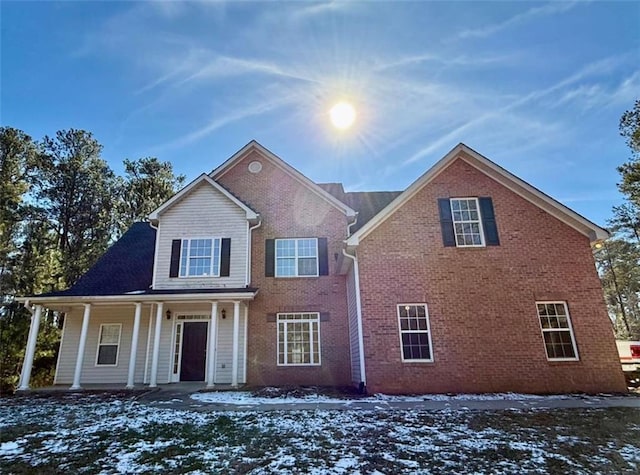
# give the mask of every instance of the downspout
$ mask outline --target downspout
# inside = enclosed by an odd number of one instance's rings
[[[252,240],[251,242],[252,231],[260,227],[262,223],[261,217],[258,216],[259,221],[256,225],[252,227],[248,227],[247,234],[247,246],[246,269],[246,278],[245,287],[249,287],[251,280],[251,258]]]
[[[363,333],[362,318],[362,314],[360,293],[359,270],[357,256],[347,253],[346,248],[342,250],[344,256],[352,260],[354,265],[355,294],[356,296],[356,311],[358,335],[359,357],[361,381],[359,387],[361,392],[366,392],[366,377],[364,353]]]
[[[34,313],[34,312],[31,307],[29,303],[29,299],[27,299],[23,302],[23,306],[33,317]]]

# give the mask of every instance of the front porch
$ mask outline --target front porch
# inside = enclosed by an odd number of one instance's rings
[[[248,310],[248,303],[255,295],[255,290],[246,288],[232,294],[216,290],[215,294],[157,296],[152,301],[149,295],[140,296],[132,302],[131,296],[124,296],[120,299],[103,297],[37,302],[32,308],[26,301],[24,305],[32,310],[31,326],[18,391],[30,390],[30,378],[40,321],[44,308],[65,312],[65,317],[53,389],[75,390],[100,388],[119,389],[155,388],[161,385],[189,382],[207,388],[229,387],[233,389],[246,382]]]

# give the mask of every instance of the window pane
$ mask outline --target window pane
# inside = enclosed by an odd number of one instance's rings
[[[115,365],[116,363],[117,352],[118,346],[116,345],[99,345],[97,365]]]
[[[120,330],[120,325],[114,324],[116,325],[102,325],[101,329],[100,344],[113,344],[117,345],[119,340]]]
[[[295,257],[295,240],[285,239],[280,240],[276,240],[276,257]]]
[[[295,270],[296,272],[295,264],[296,260],[291,258],[281,259],[280,258],[276,260],[276,276],[296,276]]]
[[[298,257],[316,257],[317,253],[316,239],[300,239],[296,242],[298,242]]]
[[[303,259],[299,259],[298,264],[298,275],[304,276],[309,275],[317,275],[317,263],[316,258],[305,258]]]

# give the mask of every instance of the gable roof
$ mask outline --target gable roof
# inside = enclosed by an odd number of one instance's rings
[[[530,202],[586,236],[592,241],[609,238],[609,232],[519,178],[464,144],[460,143],[415,181],[364,225],[350,236],[346,241],[348,246],[355,246],[397,210],[457,159],[462,159],[467,163]]]
[[[217,190],[243,210],[245,211],[247,219],[253,221],[258,220],[258,214],[229,191],[206,174],[203,173],[164,203],[149,215],[149,219],[153,222],[157,222],[161,214],[179,202],[187,196],[201,184],[205,183],[211,186]]]
[[[156,231],[147,222],[137,222],[132,225],[119,240],[115,242],[95,264],[73,285],[69,289],[41,294],[36,297],[98,296],[127,294],[131,292],[146,291],[150,288],[152,281],[152,276]]]
[[[211,172],[209,176],[215,180],[219,179],[249,153],[254,150],[259,153],[268,160],[275,166],[282,170],[315,194],[326,201],[349,217],[355,217],[357,212],[298,171],[279,157],[254,140],[252,140],[246,145],[218,167]]]

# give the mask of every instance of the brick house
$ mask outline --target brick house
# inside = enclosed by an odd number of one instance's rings
[[[28,389],[39,322],[44,307],[66,312],[55,383],[77,389],[94,382],[129,387],[203,380],[209,388],[221,385],[357,385],[373,392],[406,393],[519,391],[536,393],[626,391],[624,380],[591,251],[591,243],[608,238],[607,232],[461,143],[403,192],[345,192],[340,183],[316,184],[253,140],[207,176],[201,175],[150,215],[148,223],[137,223],[70,289],[20,299],[34,312],[19,389]]]

